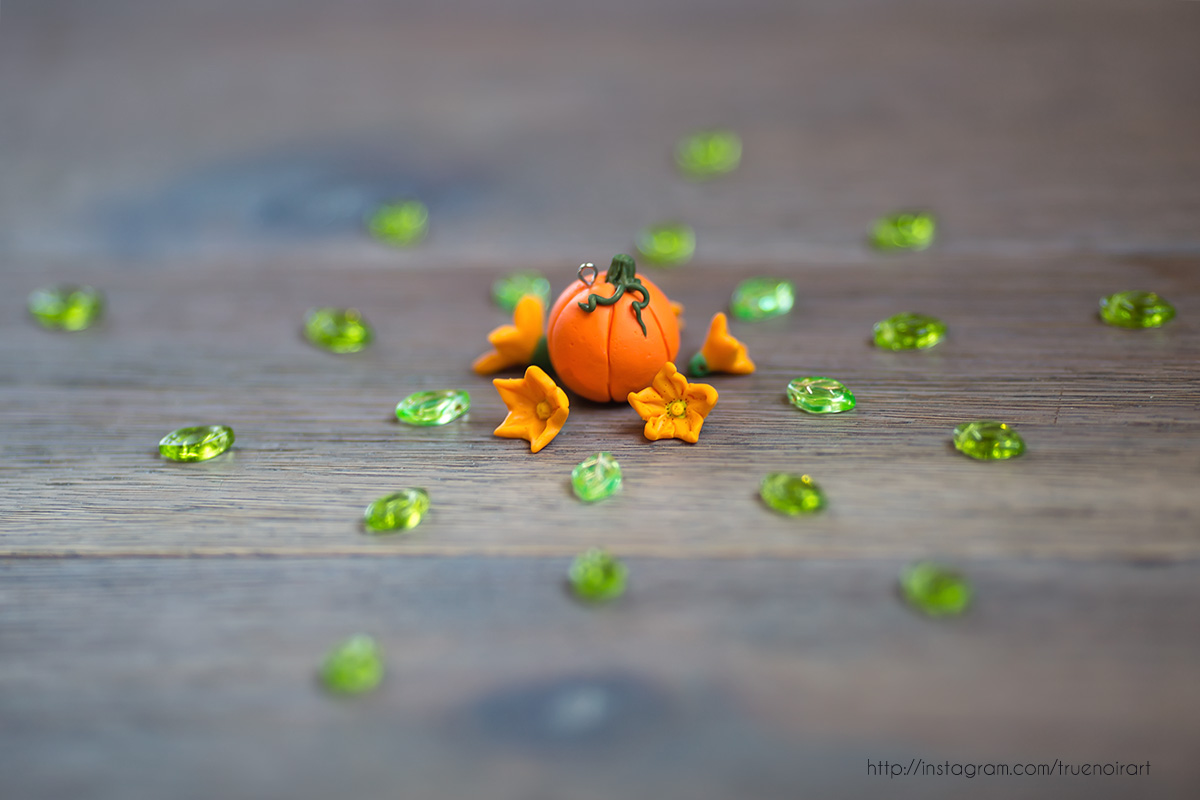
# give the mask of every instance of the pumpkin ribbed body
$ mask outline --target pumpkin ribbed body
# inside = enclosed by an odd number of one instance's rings
[[[598,305],[590,312],[580,306],[592,293],[607,300],[617,291],[617,286],[598,276],[591,286],[578,279],[560,295],[550,312],[547,328],[547,345],[550,359],[557,376],[566,387],[583,397],[598,402],[625,401],[628,394],[646,388],[665,363],[673,361],[679,350],[680,338],[676,316],[666,295],[648,279],[640,278],[648,294],[649,305],[641,310],[641,318],[646,327],[644,334],[632,307],[641,294],[627,291],[611,305]]]

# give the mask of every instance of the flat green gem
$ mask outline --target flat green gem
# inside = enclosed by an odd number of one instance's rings
[[[414,200],[380,206],[371,216],[368,222],[368,227],[372,235],[379,241],[395,246],[409,246],[419,243],[426,235],[428,228],[428,209],[423,203]]]
[[[305,335],[312,344],[335,353],[350,353],[360,351],[370,343],[373,337],[373,331],[369,324],[356,309],[322,308],[309,311],[305,321]]]
[[[413,393],[399,403],[396,408],[397,418],[402,422],[416,426],[432,426],[443,425],[458,419],[470,410],[470,397],[466,391],[456,390],[442,390],[440,391],[425,391]]]
[[[584,502],[594,502],[609,497],[620,488],[622,481],[622,471],[616,459],[609,452],[599,452],[589,457],[577,465],[572,471],[571,480],[574,493]]]
[[[679,222],[668,222],[645,227],[638,233],[637,244],[639,252],[650,262],[665,266],[672,266],[685,263],[691,259],[694,253],[696,244],[695,232],[689,225]]]
[[[930,562],[920,562],[907,568],[900,577],[900,589],[905,600],[914,608],[930,616],[955,616],[963,613],[969,605],[972,595],[971,586],[964,576],[948,567]]]
[[[787,314],[793,307],[795,298],[794,285],[789,281],[777,278],[757,277],[743,281],[735,288],[731,300],[731,311],[736,318],[747,321],[757,321]]]
[[[335,647],[328,653],[320,669],[321,682],[327,690],[333,693],[350,695],[365,693],[377,687],[384,675],[384,664],[381,650],[373,638],[364,634],[357,634]]]
[[[1175,309],[1169,302],[1154,292],[1138,291],[1122,291],[1102,298],[1100,302],[1100,313],[1103,320],[1111,325],[1134,329],[1159,327],[1175,317]]]
[[[680,139],[677,143],[675,151],[675,161],[682,174],[694,180],[704,180],[734,171],[739,165],[742,153],[742,142],[739,136],[732,131],[724,129],[712,129],[695,132]]]
[[[408,530],[417,526],[430,507],[430,497],[424,488],[409,488],[377,499],[368,506],[364,513],[364,525],[368,532],[381,533]]]
[[[872,229],[870,239],[873,246],[878,250],[887,251],[905,250],[914,251],[924,250],[931,245],[935,237],[936,223],[934,215],[924,212],[901,212],[878,219]]]
[[[842,382],[826,377],[812,376],[795,379],[787,385],[787,395],[791,403],[798,408],[809,413],[818,414],[840,413],[852,410],[857,406],[854,394]]]
[[[1004,460],[1021,455],[1025,450],[1025,444],[1021,436],[1006,423],[992,420],[978,420],[960,424],[953,429],[953,441],[955,448],[967,456],[980,460]]]
[[[624,593],[628,571],[624,564],[605,551],[593,548],[575,558],[570,567],[568,574],[570,585],[578,598],[591,602],[601,602],[616,599]]]
[[[104,298],[100,291],[90,286],[72,285],[60,285],[40,288],[32,292],[28,297],[27,306],[30,313],[45,328],[68,331],[80,331],[88,328],[101,317],[104,307]]]
[[[190,462],[205,461],[226,452],[235,441],[234,431],[227,425],[210,425],[180,428],[168,434],[159,441],[159,453],[164,458],[179,462]]]
[[[895,351],[932,348],[943,340],[947,331],[947,326],[941,320],[924,314],[907,312],[898,314],[876,323],[874,327],[874,342],[878,347]]]
[[[787,515],[798,515],[812,513],[822,508],[825,503],[824,494],[808,475],[796,475],[782,472],[768,474],[763,480],[760,487],[760,494],[765,503],[774,510]]]
[[[494,282],[492,286],[492,294],[494,302],[507,312],[512,312],[520,300],[527,295],[535,295],[541,299],[545,308],[549,306],[551,286],[547,278],[539,272],[533,271],[520,271],[505,276]]]

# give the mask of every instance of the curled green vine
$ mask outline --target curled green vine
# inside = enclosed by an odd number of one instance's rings
[[[605,277],[605,282],[613,285],[616,289],[610,297],[604,297],[595,293],[589,294],[585,302],[579,302],[578,305],[587,312],[593,312],[598,305],[606,306],[615,304],[627,291],[640,293],[641,299],[632,301],[631,309],[645,337],[648,333],[640,312],[650,304],[648,291],[636,274],[636,266],[632,257],[624,254],[614,256]]]

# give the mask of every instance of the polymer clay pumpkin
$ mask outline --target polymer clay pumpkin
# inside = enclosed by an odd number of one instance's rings
[[[677,317],[667,296],[650,281],[638,276],[633,258],[621,254],[614,257],[606,274],[601,280],[590,264],[580,268],[579,278],[560,295],[550,312],[547,328],[547,345],[551,363],[561,383],[582,397],[598,402],[625,401],[629,394],[645,388],[663,366],[675,358],[681,345]],[[585,271],[590,268],[595,280],[584,280]]]

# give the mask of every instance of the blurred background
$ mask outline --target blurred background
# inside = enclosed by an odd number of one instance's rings
[[[474,264],[519,258],[579,263],[582,254],[627,250],[638,227],[656,219],[685,218],[701,233],[699,259],[773,261],[858,258],[869,221],[900,206],[938,209],[947,252],[1089,249],[1104,251],[1196,249],[1200,158],[1194,108],[1200,100],[1197,6],[1182,0],[1062,0],[1054,3],[927,0],[559,2],[549,0],[413,2],[268,0],[52,2],[6,2],[0,34],[0,254],[7,260],[85,257],[122,263],[287,252],[336,263]],[[713,125],[736,129],[746,145],[741,171],[732,179],[692,185],[675,174],[670,153],[678,136]],[[361,218],[374,204],[399,196],[418,196],[431,208],[432,236],[418,252],[391,252],[364,241]]]

